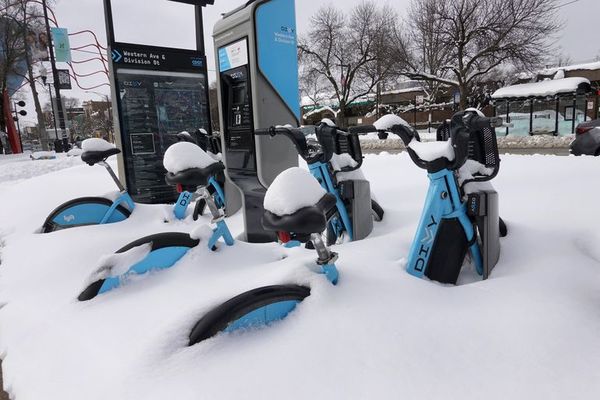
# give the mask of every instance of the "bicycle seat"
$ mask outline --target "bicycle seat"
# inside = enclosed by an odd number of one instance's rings
[[[301,208],[292,214],[280,216],[266,210],[262,218],[262,224],[264,229],[272,231],[305,234],[319,233],[325,230],[327,223],[326,214],[336,206],[336,199],[334,195],[326,192],[317,203],[311,206]]]
[[[203,186],[207,186],[210,178],[225,169],[223,162],[215,162],[204,168],[190,168],[176,173],[168,172],[165,177],[165,181],[170,185],[180,185],[184,187],[193,187],[195,188]]]
[[[104,161],[109,157],[116,154],[121,153],[117,147],[101,151],[84,151],[81,155],[81,159],[86,163],[91,166],[99,162]]]

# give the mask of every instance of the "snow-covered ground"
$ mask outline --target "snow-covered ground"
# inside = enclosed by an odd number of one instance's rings
[[[77,196],[96,195],[116,190],[103,168],[86,166],[76,159],[61,158],[45,161],[0,160],[0,355],[3,359],[5,389],[17,400],[61,399],[310,399],[594,399],[600,397],[600,218],[598,214],[600,163],[594,157],[505,156],[494,184],[500,194],[501,214],[509,226],[509,236],[503,239],[500,261],[488,281],[479,281],[469,267],[465,268],[455,288],[412,277],[404,271],[404,263],[419,217],[428,182],[424,171],[417,168],[405,154],[367,155],[362,168],[386,213],[367,240],[336,246],[341,282],[335,287],[309,269],[314,253],[303,249],[286,250],[274,244],[236,244],[213,253],[199,245],[171,269],[151,274],[85,303],[75,299],[102,258],[138,237],[163,231],[190,231],[208,220],[163,222],[169,211],[166,206],[138,206],[129,220],[118,224],[86,227],[43,235],[35,233],[48,213],[59,203]],[[186,347],[188,335],[196,320],[213,306],[248,289],[277,282],[310,284],[312,294],[285,320],[263,329],[221,335],[191,347]],[[240,232],[241,218],[237,215],[227,219],[234,234]]]
[[[504,150],[543,149],[568,149],[571,142],[575,139],[575,135],[568,135],[556,137],[551,135],[540,135],[528,136],[508,135],[506,136],[498,136],[497,140],[499,149]],[[370,133],[360,137],[362,150],[392,150],[405,149],[404,145],[398,136],[391,134],[384,140],[379,139],[376,133]],[[426,130],[419,130],[419,134],[422,141],[436,141],[436,135],[435,128],[430,131]]]

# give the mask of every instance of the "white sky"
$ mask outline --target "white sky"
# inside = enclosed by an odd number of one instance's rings
[[[117,41],[172,47],[195,48],[193,6],[164,0],[112,0]],[[600,45],[598,29],[598,15],[600,15],[600,0],[579,0],[578,2],[561,8],[560,12],[565,24],[558,41],[563,53],[571,57],[574,62],[591,60],[600,53]],[[103,5],[103,0],[56,0],[55,12],[60,26],[68,29],[70,33],[88,29],[95,32],[102,44],[106,44]],[[214,80],[214,59],[212,41],[212,27],[222,14],[246,2],[246,0],[215,0],[215,5],[204,8],[205,45],[208,59],[209,77]],[[362,0],[296,0],[297,27],[300,35],[309,29],[310,18],[319,7],[329,3],[347,11]],[[99,100],[101,94],[109,94],[108,85],[88,92],[78,89],[63,92],[65,96]],[[24,125],[35,124],[35,114],[29,94],[23,93],[28,104],[28,116],[21,119]],[[76,71],[81,75],[100,69],[99,61],[76,65]],[[82,86],[91,87],[107,81],[101,74],[79,80]],[[92,38],[88,35],[77,35],[70,38],[72,48],[90,43]],[[404,15],[410,0],[390,0],[386,2],[396,8],[400,15]],[[73,59],[81,61],[94,56],[80,52],[72,52]],[[41,100],[42,104],[48,101],[47,90],[41,89]],[[564,4],[572,0],[559,0]]]

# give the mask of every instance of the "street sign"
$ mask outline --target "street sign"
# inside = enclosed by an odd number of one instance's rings
[[[417,95],[415,98],[416,104],[418,104],[419,105],[424,103],[424,96],[422,95]]]
[[[111,48],[111,58],[116,68],[130,68],[152,70],[171,70],[183,72],[203,72],[206,66],[205,57],[196,51],[133,44],[121,43],[115,43]]]
[[[62,90],[71,90],[72,88],[69,71],[68,69],[59,69],[57,70],[59,82],[59,89]]]

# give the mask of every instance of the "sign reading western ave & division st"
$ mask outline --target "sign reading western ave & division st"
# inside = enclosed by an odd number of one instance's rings
[[[205,68],[205,57],[199,54],[197,51],[165,48],[150,46],[121,43],[115,43],[111,51],[111,57],[114,64],[117,68],[128,68],[158,70],[171,70],[185,72],[202,72]]]

